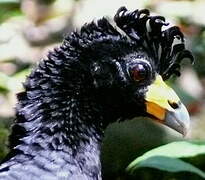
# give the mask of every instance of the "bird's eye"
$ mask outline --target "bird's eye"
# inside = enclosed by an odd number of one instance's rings
[[[145,65],[141,64],[137,64],[135,65],[131,67],[130,66],[129,72],[132,79],[137,82],[141,81],[147,78],[148,73],[148,69]]]

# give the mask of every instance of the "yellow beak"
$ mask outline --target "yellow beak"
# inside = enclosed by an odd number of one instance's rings
[[[146,99],[146,109],[147,113],[151,115],[155,118],[160,122],[175,130],[184,135],[186,135],[187,132],[190,124],[190,120],[188,112],[186,108],[181,102],[179,98],[172,88],[171,88],[165,84],[165,83],[160,75],[157,75],[157,76],[154,82],[149,86],[148,85],[148,90],[146,94],[145,101]]]

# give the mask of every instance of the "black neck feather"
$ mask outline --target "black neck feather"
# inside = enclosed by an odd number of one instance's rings
[[[18,103],[16,109],[16,113],[17,117],[15,125],[13,127],[13,131],[10,137],[10,145],[11,149],[15,148],[21,151],[25,151],[24,146],[30,146],[31,150],[38,149],[63,150],[65,152],[78,149],[78,146],[82,143],[89,143],[91,140],[96,142],[100,141],[103,133],[102,122],[103,118],[97,105],[91,96],[86,96],[86,91],[80,87],[85,87],[82,82],[86,83],[82,76],[75,74],[75,71],[65,71],[65,64],[61,67],[62,62],[60,50],[59,49],[49,55],[50,59],[41,61],[37,69],[33,71],[24,84],[25,92],[19,93],[18,96]],[[74,64],[69,66],[75,66],[75,62]],[[59,59],[54,59],[54,56]]]

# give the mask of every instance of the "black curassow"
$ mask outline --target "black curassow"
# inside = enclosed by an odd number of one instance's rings
[[[10,151],[0,167],[0,179],[5,180],[76,180],[101,180],[100,150],[104,131],[108,124],[117,121],[121,121],[139,116],[148,116],[172,128],[181,133],[185,134],[189,125],[189,116],[187,110],[173,90],[163,82],[174,74],[179,75],[180,62],[185,58],[193,60],[192,54],[185,49],[183,33],[175,26],[162,30],[162,26],[168,26],[163,16],[151,16],[149,11],[145,9],[130,12],[124,7],[120,7],[114,18],[117,27],[113,27],[106,18],[84,25],[79,32],[74,32],[66,37],[61,45],[48,54],[31,73],[24,84],[25,91],[18,94],[18,102],[16,106],[16,120],[10,136]]]

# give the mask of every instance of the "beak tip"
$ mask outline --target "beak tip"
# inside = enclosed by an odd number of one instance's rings
[[[186,137],[187,134],[189,129],[188,127],[184,127],[183,129],[182,127],[182,132],[181,133],[183,137]]]
[[[182,134],[184,138],[187,134],[190,127],[190,119],[189,114],[186,108],[182,103],[180,107],[181,108],[179,108],[174,111],[168,111],[166,114],[165,120],[165,124],[169,127],[175,130],[181,134]]]
[[[188,133],[190,128],[190,122],[189,124],[190,120],[190,118],[188,123],[187,121],[187,125],[186,123],[182,128],[182,134],[184,138]]]

